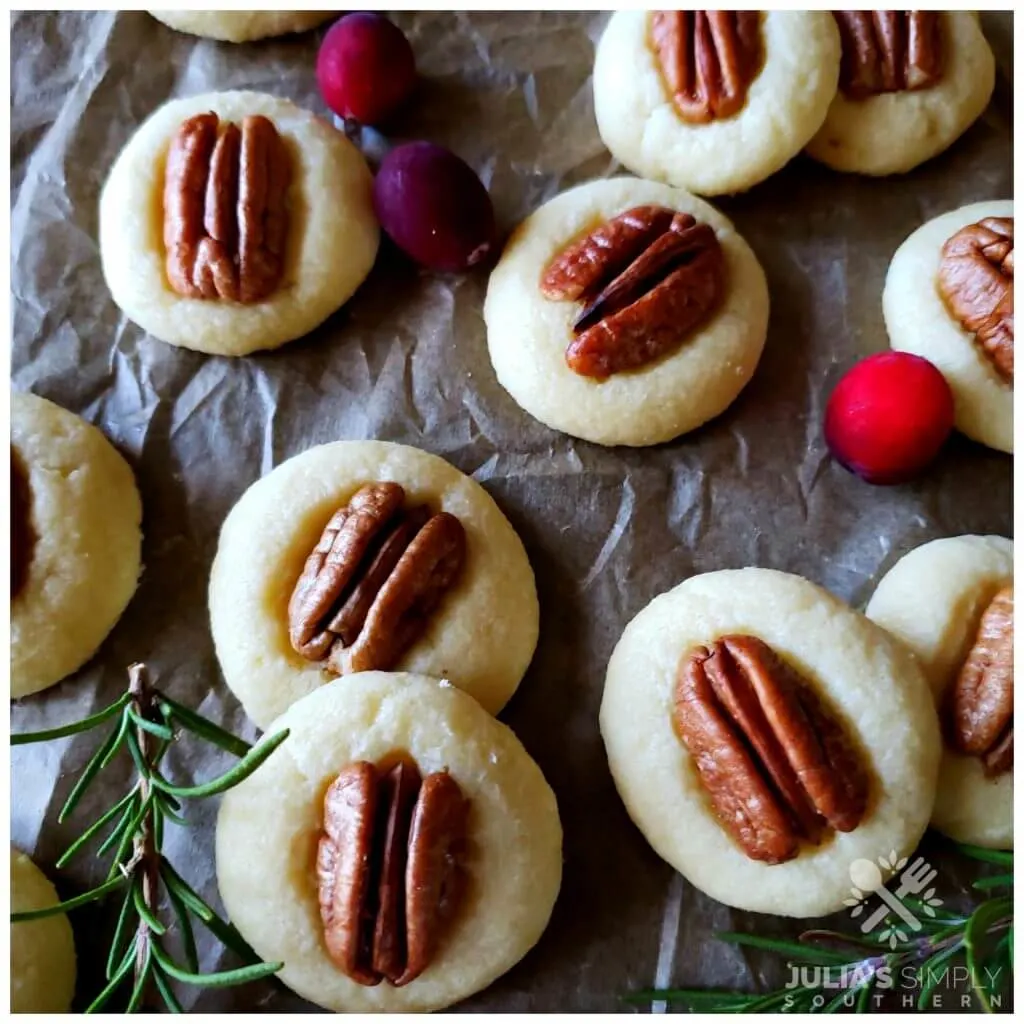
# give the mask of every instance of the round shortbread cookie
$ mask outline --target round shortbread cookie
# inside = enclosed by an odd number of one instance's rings
[[[344,441],[320,446],[288,460],[247,490],[224,522],[210,580],[211,623],[216,652],[227,683],[257,725],[264,727],[294,702],[320,687],[331,678],[320,666],[297,653],[289,643],[288,603],[305,561],[333,514],[364,484],[387,481],[400,484],[406,491],[406,507],[425,502],[432,512],[446,511],[458,517],[466,533],[466,559],[457,580],[432,614],[425,630],[395,668],[445,678],[477,699],[489,713],[497,714],[515,691],[533,656],[539,632],[539,610],[532,568],[518,535],[486,490],[444,460],[413,447],[374,441]]]
[[[119,155],[104,187],[100,204],[100,246],[105,278],[116,303],[136,323],[162,341],[212,354],[235,356],[279,346],[309,333],[348,300],[369,273],[378,248],[379,230],[372,206],[372,176],[360,152],[343,134],[324,121],[288,101],[258,92],[235,91],[204,94],[166,103],[141,126]],[[165,263],[163,192],[168,152],[172,139],[185,119],[207,111],[238,125],[248,115],[261,115],[273,122],[291,157],[291,182],[287,191],[288,225],[282,278],[268,298],[251,303],[184,297],[170,286]]]
[[[743,191],[766,179],[799,153],[821,127],[837,89],[841,39],[829,12],[770,11],[762,13],[763,68],[750,85],[745,104],[736,115],[704,124],[689,124],[679,116],[650,41],[650,11],[617,11],[610,19],[597,48],[593,75],[595,113],[601,138],[618,161],[640,176],[708,195]]]
[[[944,151],[957,140],[983,112],[995,87],[995,60],[973,12],[941,12],[947,46],[943,76],[933,87],[919,90],[884,93],[854,101],[838,90],[822,127],[807,146],[807,154],[837,170],[880,176],[906,172]]]
[[[686,192],[657,183],[627,177],[591,182],[562,193],[538,209],[515,230],[491,276],[484,305],[488,347],[497,378],[521,407],[551,428],[600,444],[642,446],[664,442],[695,429],[725,410],[752,377],[765,343],[769,306],[767,286],[759,261],[731,223],[710,205]],[[637,205],[654,204],[690,214],[714,228],[726,259],[725,294],[715,313],[686,337],[676,351],[638,369],[617,373],[601,381],[579,375],[566,364],[565,350],[573,338],[572,324],[581,307],[577,302],[548,300],[539,290],[544,268],[568,245],[599,224]]]
[[[76,975],[76,957],[73,933],[66,913],[10,925],[10,947],[11,1013],[65,1013],[70,1011],[75,989]],[[28,856],[12,846],[10,871],[11,913],[43,909],[61,902],[54,886]]]
[[[891,347],[924,357],[938,367],[949,383],[955,399],[955,420],[957,428],[967,436],[997,450],[1013,453],[1013,387],[1003,381],[972,335],[949,312],[937,288],[942,246],[960,229],[988,217],[1013,217],[1013,201],[993,200],[972,204],[931,219],[907,238],[896,251],[889,268],[883,294],[883,311]]]
[[[857,860],[910,854],[926,828],[933,804],[941,744],[937,719],[928,686],[910,653],[874,624],[823,589],[802,578],[772,570],[751,568],[715,572],[694,577],[653,600],[626,628],[609,662],[599,721],[615,783],[629,813],[655,851],[699,889],[725,904],[748,910],[797,917],[819,916],[840,909],[852,890],[851,867]],[[730,634],[757,635],[827,698],[867,760],[873,777],[866,817],[852,833],[833,832],[820,847],[804,847],[796,858],[773,866],[750,858],[720,825],[689,753],[672,726],[673,695],[681,659],[689,650]]]
[[[294,704],[270,729],[290,729],[288,740],[248,779],[226,794],[219,815],[215,840],[219,891],[232,921],[264,960],[284,962],[280,980],[304,997],[330,1010],[403,1012],[442,1009],[482,989],[517,963],[538,940],[547,925],[562,879],[562,833],[554,795],[541,772],[512,732],[453,686],[423,676],[371,672],[340,679]],[[315,864],[326,789],[343,767],[360,760],[376,763],[397,751],[410,754],[423,775],[447,769],[470,802],[468,886],[436,957],[423,974],[404,987],[359,985],[329,959],[323,936]]]
[[[131,468],[100,431],[72,413],[32,394],[11,394],[12,455],[27,486],[27,532],[16,526],[15,537],[25,537],[27,564],[23,581],[11,603],[11,698],[23,697],[53,685],[83,665],[96,651],[120,617],[136,589],[141,567],[141,501]]]
[[[167,26],[182,32],[211,39],[236,43],[240,43],[307,31],[334,17],[337,12],[329,11],[224,11],[178,10],[174,11],[148,11],[150,15]]]
[[[913,650],[932,688],[935,701],[941,707],[947,688],[954,682],[976,636],[979,620],[996,592],[1013,580],[1013,542],[1002,537],[970,535],[931,541],[904,555],[881,580],[867,607],[865,614]],[[1013,773],[986,778],[979,758],[962,755],[946,747],[943,754],[932,825],[957,841],[1004,849],[1013,849]]]

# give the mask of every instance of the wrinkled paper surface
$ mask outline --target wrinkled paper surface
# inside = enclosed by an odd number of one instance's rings
[[[723,928],[796,936],[795,922],[729,911],[692,888],[655,855],[628,818],[612,784],[596,722],[606,662],[625,624],[654,596],[695,573],[754,564],[803,574],[859,606],[898,556],[927,540],[952,534],[1011,532],[1011,459],[956,436],[933,470],[912,486],[868,487],[830,461],[822,436],[822,406],[841,373],[859,357],[887,346],[879,299],[888,262],[899,243],[923,221],[962,204],[1011,195],[1012,14],[984,16],[1000,69],[989,110],[949,152],[906,176],[884,181],[839,175],[802,158],[744,196],[716,201],[752,246],[765,268],[773,303],[766,351],[752,384],[718,421],[677,442],[641,450],[605,449],[555,433],[524,414],[498,385],[487,356],[481,310],[488,271],[448,277],[418,271],[386,248],[358,295],[310,337],[272,353],[232,361],[193,353],[154,341],[119,313],[104,284],[96,239],[99,191],[117,152],[163,101],[203,91],[241,87],[284,95],[324,115],[313,72],[320,33],[241,46],[194,39],[138,13],[14,14],[12,22],[12,221],[13,387],[50,398],[101,427],[134,466],[145,506],[144,573],[137,595],[97,657],[69,681],[11,707],[15,731],[52,727],[97,710],[119,695],[129,662],[145,660],[160,687],[250,739],[256,734],[220,678],[208,629],[206,585],[221,522],[248,485],[290,456],[332,439],[383,439],[419,446],[450,460],[485,486],[520,532],[536,573],[542,612],[541,644],[521,688],[504,714],[557,792],[565,833],[565,879],[550,927],[523,962],[463,1008],[481,1011],[617,1010],[623,993],[657,984],[750,987],[781,980],[777,959],[751,957],[712,939]],[[422,78],[416,99],[388,136],[391,142],[423,137],[450,146],[476,168],[491,191],[503,232],[572,183],[621,172],[597,137],[589,72],[605,13],[429,14],[397,15],[415,49]],[[102,876],[87,854],[59,873],[52,868],[63,847],[126,785],[131,769],[125,757],[66,826],[55,815],[99,738],[94,734],[14,750],[12,836],[72,895]],[[216,900],[213,852],[216,799],[188,805],[191,830],[168,827],[166,854],[207,899]],[[82,1007],[97,991],[118,901],[75,913]],[[310,1009],[280,984],[269,982],[236,990],[180,991],[186,1006],[201,1009]],[[183,783],[225,770],[232,758],[186,738],[173,751],[167,770]],[[942,897],[956,898],[963,880],[934,842]],[[201,951],[205,971],[237,963],[203,933]],[[365,132],[363,148],[378,159],[388,142]]]

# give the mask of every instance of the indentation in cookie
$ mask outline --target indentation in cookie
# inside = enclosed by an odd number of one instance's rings
[[[289,222],[287,195],[292,176],[291,156],[271,120],[262,116],[245,116],[240,127],[230,122],[221,123],[214,112],[193,115],[181,124],[170,145],[164,183],[163,204],[167,278],[174,291],[188,298],[229,300],[249,304],[268,298],[277,288],[282,277]]]
[[[809,681],[779,657],[767,643],[752,635],[730,635],[686,652],[679,666],[673,709],[673,724],[677,735],[689,751],[718,820],[751,859],[778,865],[799,855],[801,843],[821,844],[830,829],[846,832],[854,831],[866,815],[870,787],[868,766],[840,720]]]
[[[10,499],[11,521],[11,587],[10,596],[12,601],[20,594],[27,581],[37,538],[32,522],[32,498],[28,471],[19,452],[11,445],[11,495]]]

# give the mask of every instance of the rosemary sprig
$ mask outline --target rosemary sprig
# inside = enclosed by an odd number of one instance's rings
[[[126,1012],[140,1011],[155,996],[169,1012],[183,1012],[171,983],[205,986],[233,986],[275,974],[283,964],[262,962],[232,925],[220,917],[164,858],[161,849],[165,822],[188,824],[178,813],[181,799],[199,799],[226,791],[253,773],[288,737],[287,729],[252,746],[151,687],[144,665],[130,666],[128,691],[106,708],[82,720],[57,728],[11,736],[12,745],[40,742],[87,732],[113,720],[115,724],[87,763],[57,817],[61,823],[71,815],[96,778],[118,753],[127,749],[135,765],[136,778],[130,789],[74,839],[56,863],[62,867],[110,828],[97,849],[98,856],[115,851],[105,880],[89,891],[45,909],[11,914],[12,924],[70,911],[104,898],[114,891],[123,891],[121,907],[106,963],[106,984],[85,1012],[100,1012],[120,990],[128,992]],[[168,780],[160,770],[161,761],[184,730],[237,756],[240,761],[213,781],[181,787]],[[242,967],[214,973],[200,972],[192,920],[196,920],[245,961]],[[183,947],[186,964],[177,963],[164,944],[175,925]],[[169,924],[160,915],[165,905],[172,910]]]
[[[709,989],[648,989],[624,996],[626,1003],[666,1002],[693,1012],[751,1013],[766,1012],[863,1012],[876,1009],[884,991],[892,988],[894,979],[914,978],[917,990],[916,1007],[920,1012],[931,1007],[936,988],[950,977],[953,965],[963,964],[979,1007],[988,1013],[999,1008],[999,992],[1009,991],[1013,968],[1013,853],[954,843],[958,851],[975,860],[1003,867],[1003,873],[976,880],[971,887],[980,894],[1004,889],[964,913],[929,906],[911,897],[902,901],[917,917],[923,927],[910,941],[893,943],[890,937],[898,922],[890,916],[879,929],[866,935],[818,929],[804,932],[796,942],[742,933],[721,933],[716,937],[738,947],[759,949],[783,955],[794,969],[801,965],[807,969],[794,972],[795,983],[766,993],[746,993]]]

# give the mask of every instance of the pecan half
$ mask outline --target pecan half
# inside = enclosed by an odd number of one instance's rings
[[[939,292],[949,312],[965,330],[974,333],[976,341],[1002,380],[1012,385],[1013,379],[1014,312],[1013,281],[1014,219],[1010,217],[991,217],[963,228],[946,241],[942,250],[938,279]]]
[[[432,613],[455,582],[465,559],[465,531],[457,518],[445,512],[432,515],[424,505],[404,510],[405,489],[394,483],[378,483],[361,487],[346,506],[334,513],[306,563],[288,604],[289,636],[293,649],[311,661],[325,661],[328,669],[339,675],[375,669],[390,670],[423,632]]]
[[[801,842],[818,843],[828,827],[848,833],[859,825],[866,811],[869,785],[866,768],[834,714],[826,708],[809,683],[756,636],[738,635],[725,637],[687,653],[681,661],[674,699],[673,722],[677,734],[690,753],[719,820],[751,859],[777,864],[797,857]]]
[[[681,118],[688,123],[703,124],[733,116],[744,106],[750,85],[760,72],[764,61],[759,12],[697,11],[657,11],[651,13],[650,24],[651,43],[657,55],[662,74]]]
[[[333,962],[347,975],[362,985],[376,985],[384,978],[397,987],[410,983],[430,965],[457,909],[464,888],[463,869],[469,803],[447,771],[430,774],[422,782],[418,767],[405,757],[387,771],[362,760],[346,767],[329,787],[324,798],[324,823],[317,853],[318,896],[326,948]]]
[[[11,586],[10,595],[11,601],[19,594],[26,583],[36,541],[36,537],[32,522],[32,500],[28,472],[19,454],[12,445],[11,456],[10,482],[11,486],[10,499],[11,528],[10,541],[11,563]]]
[[[249,304],[264,300],[276,290],[282,276],[288,225],[286,198],[292,174],[289,154],[273,123],[264,116],[244,117],[241,128],[230,122],[221,126],[216,113],[191,116],[179,128],[169,147],[163,197],[166,270],[171,287],[180,295],[198,299],[222,299]]]
[[[1013,585],[1001,589],[994,597],[981,617],[975,641],[949,693],[946,722],[949,741],[956,751],[981,758],[986,775],[995,776],[1012,770],[1013,762]]]
[[[645,365],[679,348],[688,334],[707,319],[716,308],[725,290],[725,259],[716,234],[709,225],[697,222],[692,216],[657,206],[639,206],[615,217],[561,251],[544,270],[540,285],[543,296],[554,301],[581,301],[585,306],[573,324],[574,339],[566,349],[566,363],[579,375],[600,379]]]
[[[926,89],[937,83],[942,76],[944,59],[941,16],[939,12],[911,11],[835,11],[833,14],[840,32],[842,50],[839,87],[849,99],[858,100],[885,93]]]

